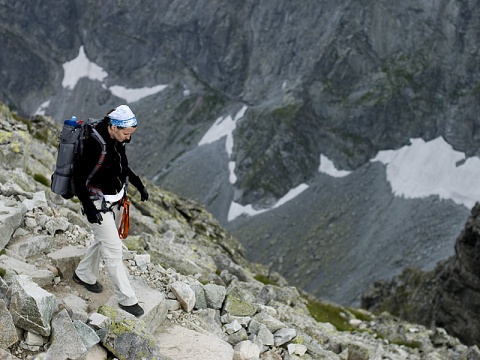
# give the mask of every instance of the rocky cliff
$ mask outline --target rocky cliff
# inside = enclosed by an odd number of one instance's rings
[[[456,240],[454,256],[438,264],[436,268],[429,272],[424,272],[416,268],[408,268],[400,275],[391,280],[380,281],[369,291],[365,294],[362,300],[362,306],[373,311],[388,311],[410,321],[419,322],[428,326],[432,325],[444,327],[448,332],[457,336],[467,344],[474,344],[480,342],[480,331],[476,322],[480,300],[479,258],[480,258],[480,206],[478,202],[472,210],[463,230]]]
[[[178,197],[149,183],[151,198],[147,203],[138,202],[138,193],[132,192],[131,233],[125,241],[124,259],[139,300],[147,312],[139,319],[132,317],[118,307],[106,269],[102,265],[100,280],[106,289],[100,294],[92,294],[71,280],[74,269],[82,257],[92,235],[88,224],[80,213],[78,202],[60,198],[49,191],[47,176],[54,163],[59,129],[51,119],[39,116],[30,121],[9,112],[5,106],[0,104],[0,314],[0,358],[5,359],[81,359],[100,360],[113,358],[124,359],[236,359],[292,360],[297,359],[460,359],[471,360],[480,358],[478,346],[466,346],[439,327],[427,327],[405,322],[386,313],[376,315],[360,309],[346,308],[311,297],[288,285],[280,275],[268,272],[263,266],[249,262],[242,256],[242,247],[203,207],[192,201]]]
[[[451,245],[469,209],[437,198],[406,200],[393,197],[381,169],[368,162],[379,150],[399,148],[413,138],[432,139],[442,135],[451,146],[469,156],[478,156],[478,29],[479,9],[474,2],[463,0],[352,1],[259,2],[251,0],[239,2],[148,0],[139,5],[115,1],[72,0],[62,6],[51,0],[32,5],[4,0],[0,2],[0,89],[0,99],[26,117],[40,111],[60,121],[71,116],[100,117],[110,108],[129,101],[141,123],[130,153],[144,176],[171,191],[200,202],[245,245],[247,257],[265,263],[308,290],[346,304],[357,303],[362,290],[355,284],[369,285],[382,276],[398,274],[405,266],[413,265],[426,269],[453,254]],[[232,201],[258,210],[269,208],[291,189],[302,183],[310,185],[303,197],[263,216],[227,221]],[[214,122],[221,120],[234,123],[233,134],[213,143],[197,146]],[[320,153],[331,159],[339,170],[354,170],[355,175],[337,182],[319,173]],[[162,85],[166,87],[147,96],[129,98],[131,91],[143,91]],[[430,250],[425,257],[412,257],[411,251],[421,244]],[[303,251],[298,257],[290,257],[292,246]],[[234,164],[235,182],[229,170]],[[281,247],[267,247],[271,243],[280,243]],[[373,261],[361,262],[364,255]],[[245,106],[244,116],[236,118]]]

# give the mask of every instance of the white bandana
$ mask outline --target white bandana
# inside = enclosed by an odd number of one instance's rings
[[[123,128],[132,127],[137,125],[137,121],[135,116],[130,108],[126,105],[121,105],[108,115],[110,122],[113,126],[117,126]]]

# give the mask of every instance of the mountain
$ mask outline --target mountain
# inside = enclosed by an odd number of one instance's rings
[[[138,319],[120,309],[105,264],[101,262],[99,280],[105,287],[101,294],[92,294],[72,280],[73,273],[92,238],[92,233],[76,199],[66,200],[50,192],[48,177],[54,164],[60,128],[51,117],[37,116],[31,119],[23,118],[0,103],[0,329],[0,358],[9,360],[22,359],[90,359],[98,360],[113,359],[218,360],[261,359],[265,360],[360,359],[477,359],[480,355],[478,346],[467,346],[441,328],[408,323],[385,312],[376,314],[360,309],[340,306],[311,296],[288,284],[282,276],[244,258],[242,246],[199,204],[164,190],[147,181],[150,197],[147,202],[140,202],[138,192],[130,189],[130,234],[124,241],[124,260],[132,285],[146,313]]]
[[[394,195],[383,165],[371,163],[380,151],[400,149],[414,139],[429,141],[440,138],[469,159],[477,159],[479,132],[478,107],[478,7],[465,0],[446,1],[410,0],[400,2],[378,1],[302,1],[301,5],[283,0],[272,3],[252,1],[219,3],[210,1],[144,1],[141,5],[122,2],[73,1],[60,7],[55,1],[26,4],[0,0],[0,69],[0,99],[24,117],[43,112],[59,121],[68,118],[102,117],[108,109],[128,102],[141,122],[129,154],[143,176],[171,191],[200,202],[245,245],[246,256],[281,272],[288,280],[313,293],[346,305],[359,303],[362,291],[377,280],[398,274],[411,264],[427,270],[453,254],[453,243],[469,208],[437,195],[411,199]],[[352,172],[344,178],[333,178],[317,171],[329,161],[340,171]],[[240,207],[264,212],[255,216],[231,218],[232,209]],[[275,207],[292,189],[305,189],[299,196]],[[225,131],[216,141],[208,142],[204,135],[215,129]]]
[[[471,344],[479,343],[480,337],[478,327],[474,320],[478,310],[480,283],[478,268],[479,249],[480,203],[477,203],[472,209],[462,231],[455,242],[455,255],[439,263],[433,270],[426,272],[414,267],[408,268],[399,275],[388,281],[378,281],[362,298],[362,306],[372,311],[387,311],[410,321],[422,323],[428,326],[432,325],[444,327],[451,334],[458,336],[464,343]]]

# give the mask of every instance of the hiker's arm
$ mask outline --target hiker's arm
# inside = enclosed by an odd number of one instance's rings
[[[144,201],[148,200],[149,195],[147,190],[143,183],[138,175],[137,175],[128,167],[127,171],[127,175],[129,178],[129,182],[136,187],[139,191],[141,195],[141,200]]]

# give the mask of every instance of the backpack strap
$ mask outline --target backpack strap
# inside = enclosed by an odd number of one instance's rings
[[[100,169],[103,164],[106,154],[106,143],[102,136],[98,132],[95,128],[91,127],[92,134],[90,135],[98,141],[100,145],[102,150],[96,165],[95,166],[92,171],[87,178],[85,186],[89,189],[91,194],[91,198],[95,200],[98,199],[103,198],[103,194],[100,189],[89,186],[89,183],[96,172]]]

